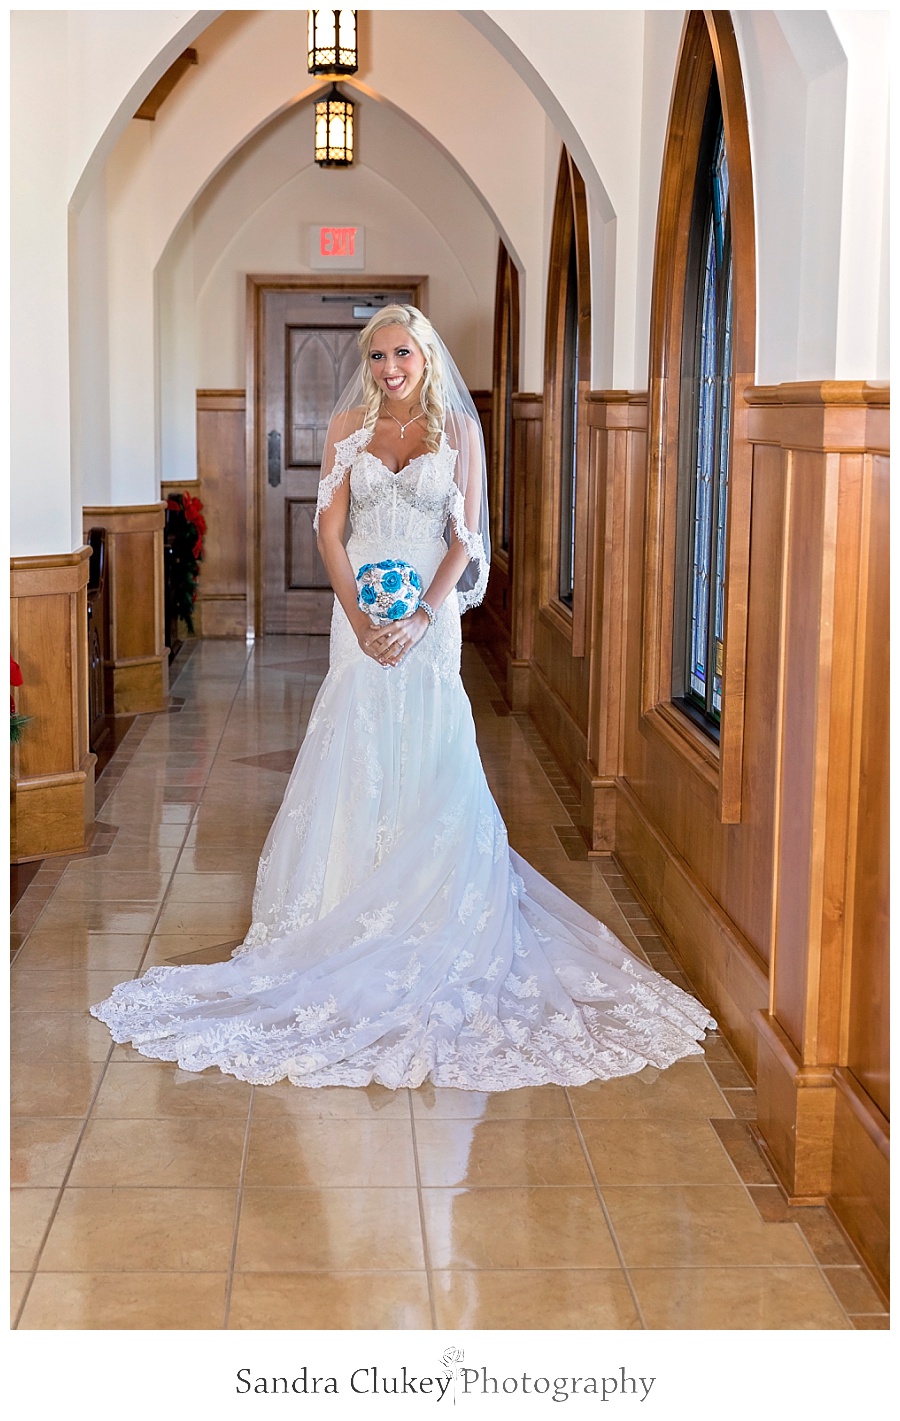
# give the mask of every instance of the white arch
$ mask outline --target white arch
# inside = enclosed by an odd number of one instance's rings
[[[115,499],[150,497],[158,476],[155,458],[156,416],[147,395],[156,377],[152,364],[154,319],[152,275],[173,232],[207,183],[246,141],[276,117],[322,88],[318,80],[296,88],[306,20],[299,12],[271,11],[225,16],[197,42],[201,62],[176,89],[153,125],[131,124],[106,165],[110,273],[109,294],[109,363],[112,495]],[[524,85],[459,16],[452,13],[380,12],[377,18],[382,47],[358,83],[398,108],[462,170],[516,253],[525,274],[526,328],[532,332],[532,349],[539,347],[543,318],[544,230],[535,220],[534,193],[543,203],[547,125],[543,110]],[[464,82],[481,96],[490,88],[489,116],[499,151],[515,155],[515,162],[498,165],[478,126],[460,126],[454,86]],[[436,71],[420,72],[408,61],[426,42],[439,48],[444,60]]]
[[[342,173],[320,170],[313,160],[312,102],[299,102],[247,142],[212,179],[171,238],[157,268],[162,470],[165,479],[194,477],[195,388],[243,386],[246,321],[244,277],[248,271],[310,271],[306,223],[363,221],[367,229],[367,270],[387,276],[429,272],[429,308],[467,377],[478,387],[490,383],[497,232],[494,220],[458,169],[440,156],[427,134],[407,123],[395,106],[361,100],[356,118],[361,161]]]
[[[153,447],[153,268],[182,211],[233,146],[295,95],[304,49],[303,12],[113,11],[21,11],[12,13],[12,175],[13,547],[18,554],[57,551],[80,540],[80,490],[66,414],[70,410],[77,444],[85,373],[109,404],[93,410],[97,429],[111,425],[114,440],[133,416],[141,450]],[[594,383],[641,384],[655,195],[674,51],[671,29],[682,12],[574,11],[377,11],[368,12],[372,61],[359,78],[433,135],[484,196],[525,271],[524,386],[539,386],[547,226],[558,147],[556,122],[586,173],[594,223],[595,302],[612,348],[595,351]],[[758,378],[877,378],[887,375],[887,12],[735,12],[751,122],[760,238]],[[219,36],[215,63],[189,71],[152,125],[129,124],[128,115],[179,51],[193,40],[201,50]],[[110,382],[91,342],[78,339],[77,318],[103,309],[108,295],[99,289],[104,246],[110,255]],[[118,292],[126,278],[134,282],[141,317],[124,340],[117,324]],[[235,124],[221,104],[199,108],[195,98],[228,74],[235,81],[228,96]],[[788,172],[805,191],[798,224],[780,196]],[[123,181],[144,187],[143,211],[121,203]],[[141,368],[115,370],[120,347],[141,349]],[[153,461],[137,476],[143,497],[155,496]],[[274,37],[279,31],[290,43],[254,44],[262,28]],[[38,501],[31,471],[42,470]],[[421,64],[421,55],[440,55],[441,63]],[[106,202],[116,211],[105,228]]]

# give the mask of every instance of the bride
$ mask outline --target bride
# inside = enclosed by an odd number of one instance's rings
[[[473,403],[447,350],[426,318],[414,307],[394,305],[381,310],[360,334],[361,367],[334,411],[326,441],[316,518],[320,550],[335,593],[329,668],[258,868],[250,932],[230,960],[212,965],[152,968],[91,1009],[117,1041],[195,1072],[211,1066],[258,1085],[288,1079],[297,1085],[417,1087],[429,1077],[436,1085],[484,1091],[612,1078],[700,1053],[704,1032],[715,1025],[703,1006],[633,957],[610,931],[513,853],[481,766],[469,703],[460,680],[460,613],[483,598],[489,562],[483,436]],[[376,625],[357,599],[372,573],[382,586],[424,589],[413,613]]]

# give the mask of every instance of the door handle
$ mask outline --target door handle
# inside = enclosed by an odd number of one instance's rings
[[[274,430],[269,432],[267,439],[267,472],[269,485],[274,488],[280,486],[282,475],[281,439],[281,431]]]

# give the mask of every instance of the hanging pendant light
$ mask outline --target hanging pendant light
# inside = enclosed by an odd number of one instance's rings
[[[340,93],[334,82],[329,93],[315,105],[315,160],[322,167],[350,166],[353,161],[354,133],[354,103]]]
[[[308,69],[311,74],[353,74],[358,70],[357,10],[308,10]]]

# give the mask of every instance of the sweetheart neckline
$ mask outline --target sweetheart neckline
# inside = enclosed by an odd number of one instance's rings
[[[368,448],[363,448],[360,452],[372,459],[382,467],[392,478],[396,478],[401,474],[406,471],[414,464],[420,460],[436,453],[439,451],[424,450],[421,454],[415,456],[399,469],[395,471],[391,470],[389,466]]]

